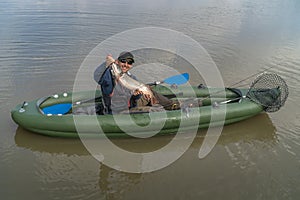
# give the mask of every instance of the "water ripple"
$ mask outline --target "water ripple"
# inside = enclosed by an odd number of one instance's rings
[[[98,184],[99,176],[99,165],[92,157],[88,156],[85,157],[81,156],[69,156],[62,154],[58,154],[36,153],[36,157],[38,161],[35,166],[35,172],[36,178],[38,178],[41,184],[41,190],[47,191],[54,200],[61,197],[56,195],[59,194],[64,193],[64,199],[93,199],[99,197],[100,193]]]

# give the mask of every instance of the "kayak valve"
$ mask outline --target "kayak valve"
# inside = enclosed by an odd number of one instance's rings
[[[28,104],[26,101],[24,101],[21,107],[22,108],[26,107]]]
[[[212,105],[213,108],[218,108],[219,107],[219,103],[218,102],[214,102]]]
[[[24,101],[20,109],[19,110],[20,114],[21,113],[25,112],[25,107],[29,104],[25,101]]]

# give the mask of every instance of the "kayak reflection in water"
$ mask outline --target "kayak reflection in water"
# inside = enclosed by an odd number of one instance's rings
[[[96,104],[96,113],[101,115],[106,114],[115,114],[124,112],[128,111],[133,112],[140,111],[149,112],[149,110],[154,108],[158,109],[175,110],[180,109],[180,103],[176,100],[172,100],[152,90],[149,86],[142,83],[138,82],[136,77],[128,71],[133,67],[134,62],[134,55],[130,52],[122,52],[116,60],[113,59],[112,55],[108,55],[106,58],[106,68],[98,82],[99,86],[100,85],[103,97],[103,104]]]

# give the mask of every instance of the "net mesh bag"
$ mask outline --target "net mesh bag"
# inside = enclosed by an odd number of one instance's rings
[[[287,98],[289,93],[287,84],[286,83],[280,76],[274,73],[263,73],[256,78],[252,84],[246,96],[252,100],[253,101],[263,106],[265,111],[268,112],[275,112],[279,110],[284,104]]]

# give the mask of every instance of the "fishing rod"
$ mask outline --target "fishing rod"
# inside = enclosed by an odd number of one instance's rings
[[[233,84],[232,84],[228,87],[226,88],[231,88],[237,85],[238,85],[243,82],[250,79],[251,78],[258,75],[263,73],[275,67],[276,66],[272,66],[266,69],[261,72],[258,72],[247,77]],[[217,91],[212,93],[205,97],[201,99],[201,101],[205,100],[211,97],[212,94],[217,94],[222,92],[225,90],[219,90],[221,91]]]
[[[231,85],[228,87],[232,87],[237,85],[253,77],[258,75],[259,74],[263,73],[275,67],[276,66],[272,66],[266,69],[261,72],[258,72],[247,77],[243,79],[238,82]]]

